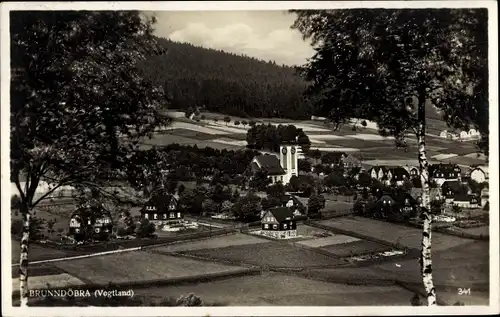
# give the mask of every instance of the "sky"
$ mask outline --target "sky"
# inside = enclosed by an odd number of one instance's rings
[[[203,47],[223,50],[229,52],[246,55],[268,61],[273,59],[277,64],[296,65],[301,65],[305,63],[307,58],[312,57],[313,51],[308,42],[303,41],[301,33],[290,28],[294,21],[294,15],[284,11],[157,11],[147,13],[157,16],[156,35],[180,42],[186,42]]]

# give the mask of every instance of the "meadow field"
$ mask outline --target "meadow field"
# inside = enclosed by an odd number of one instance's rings
[[[355,156],[367,160],[369,165],[383,165],[378,160],[383,160],[385,165],[399,165],[402,160],[409,160],[414,165],[417,159],[417,150],[415,137],[409,134],[407,151],[396,149],[392,137],[381,137],[376,130],[369,125],[365,128],[359,127],[353,132],[352,125],[348,124],[335,131],[329,125],[322,122],[308,120],[302,121],[267,118],[254,119],[259,124],[292,124],[301,129],[309,136],[311,143],[311,148],[326,152],[342,151],[351,153]],[[234,125],[234,120],[250,120],[243,118],[231,117],[231,122],[227,124],[223,121],[224,115],[212,113],[202,113],[206,118],[197,122],[183,117],[175,118],[171,125],[164,128],[151,139],[142,141],[143,147],[160,146],[174,143],[221,149],[240,149],[246,147],[246,133],[250,126]],[[464,165],[477,164],[484,164],[484,157],[471,156],[476,150],[473,142],[461,142],[457,140],[448,140],[437,137],[439,133],[446,128],[446,124],[440,120],[427,119],[429,134],[427,141],[427,150],[431,163],[448,162]]]
[[[394,305],[408,306],[413,293],[403,288],[395,286],[358,286],[332,283],[308,279],[303,277],[273,273],[263,275],[238,277],[193,285],[158,287],[137,290],[135,294],[161,298],[167,296],[177,297],[191,293],[198,295],[208,303],[218,303],[231,306],[271,306],[275,305],[296,306],[347,306]]]

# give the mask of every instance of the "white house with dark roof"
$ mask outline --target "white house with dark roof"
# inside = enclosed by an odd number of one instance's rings
[[[482,183],[487,182],[489,178],[488,167],[489,166],[478,166],[474,168],[473,168],[470,173],[470,179],[475,181],[478,183]]]
[[[298,157],[300,154],[296,145],[282,145],[280,148],[279,158],[275,155],[270,154],[258,155],[251,161],[250,166],[252,173],[256,173],[258,171],[262,171],[266,172],[272,183],[281,182],[284,184],[288,184],[293,176],[298,176]]]

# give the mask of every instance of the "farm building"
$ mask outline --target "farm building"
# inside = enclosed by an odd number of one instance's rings
[[[157,226],[167,224],[178,222],[183,219],[183,215],[182,211],[178,209],[178,202],[177,198],[173,195],[155,195],[147,202],[141,210],[141,219],[147,219],[151,222]]]
[[[459,207],[471,209],[472,208],[479,208],[481,205],[481,199],[475,195],[460,194],[456,194],[458,195],[453,196],[453,204]]]
[[[70,218],[69,229],[69,235],[78,241],[93,240],[107,240],[111,236],[113,227],[111,214],[101,206],[96,204],[89,204],[80,207],[74,212]]]
[[[488,166],[478,166],[474,168],[473,168],[470,173],[470,179],[475,181],[478,183],[482,183],[486,182],[489,178],[488,170]]]
[[[419,168],[415,166],[406,165],[402,167],[408,172],[408,173],[411,179],[412,178],[418,177],[419,173]]]
[[[434,164],[429,166],[428,170],[432,181],[433,181],[440,186],[446,181],[457,181],[461,180],[461,169],[458,165],[452,164]]]
[[[274,155],[263,154],[255,157],[250,164],[251,172],[255,174],[256,172],[261,171],[266,172],[272,183],[281,182],[284,184],[288,184],[293,176],[298,176],[298,154],[297,146],[287,145],[285,146],[280,146],[280,155],[279,159]]]
[[[261,220],[262,227],[261,234],[272,238],[279,239],[295,238],[297,235],[297,225],[294,216],[293,212],[290,208],[286,207],[276,207],[268,210],[264,215]]]

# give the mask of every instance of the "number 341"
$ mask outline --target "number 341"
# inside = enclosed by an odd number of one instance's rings
[[[458,295],[471,295],[471,291],[470,288],[458,288]]]

